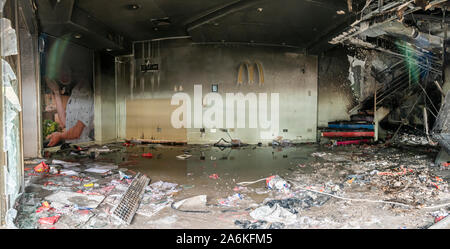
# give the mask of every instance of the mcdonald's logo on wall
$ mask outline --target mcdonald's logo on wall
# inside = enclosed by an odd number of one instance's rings
[[[248,61],[246,61],[241,63],[239,67],[237,81],[237,85],[242,85],[246,82],[248,85],[259,84],[261,87],[264,83],[264,70],[261,62],[255,61],[257,62],[252,63]]]

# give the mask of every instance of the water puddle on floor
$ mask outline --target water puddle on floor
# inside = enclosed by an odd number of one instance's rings
[[[162,146],[142,145],[126,148],[126,151],[105,154],[100,156],[96,161],[110,161],[116,163],[121,168],[143,173],[150,177],[153,183],[159,180],[181,184],[185,190],[184,193],[194,192],[189,190],[195,188],[195,194],[202,193],[218,197],[233,192],[233,188],[237,182],[256,180],[274,175],[286,176],[295,169],[309,173],[312,169],[308,167],[301,168],[297,165],[307,164],[316,159],[310,154],[318,150],[318,146],[306,144],[301,146],[285,147],[251,146],[236,148],[226,148],[198,146]],[[193,156],[184,160],[176,158],[185,153]],[[152,153],[152,158],[142,157],[142,153]],[[264,187],[264,181],[252,187]]]

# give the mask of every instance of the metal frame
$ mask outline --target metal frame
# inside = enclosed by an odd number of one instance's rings
[[[19,5],[18,0],[15,0],[14,4],[15,8],[15,27],[17,39],[17,46],[18,50],[17,59],[17,70],[18,90],[18,94],[21,106],[23,106],[22,89],[22,83],[21,60],[21,56],[20,37],[20,33],[19,28],[20,30],[19,21],[20,18],[19,13]],[[19,132],[20,142],[19,140],[20,145],[19,168],[20,175],[19,175],[21,182],[21,186],[19,192],[24,192],[24,169],[23,146],[24,141],[23,136],[23,109],[19,114]]]
[[[3,133],[3,91],[2,70],[3,66],[0,66],[0,226],[4,225],[5,221],[6,207],[5,184],[4,177],[5,153],[3,151],[4,134]],[[3,14],[1,10],[0,12],[0,18],[4,17],[3,16]],[[1,40],[0,38],[0,40],[0,52],[2,47]],[[0,54],[0,59],[4,59],[2,57]]]

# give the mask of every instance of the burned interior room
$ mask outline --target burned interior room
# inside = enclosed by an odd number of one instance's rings
[[[186,229],[190,228],[205,229],[431,229],[450,228],[450,169],[450,69],[447,44],[450,44],[448,1],[443,0],[150,0],[0,0],[1,35],[0,48],[2,58],[0,104],[0,227],[18,229]]]

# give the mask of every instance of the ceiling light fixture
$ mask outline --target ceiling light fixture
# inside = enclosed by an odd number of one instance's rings
[[[336,13],[339,15],[344,15],[345,13],[346,12],[342,10],[338,10]]]
[[[73,37],[77,39],[79,39],[83,36],[80,34],[74,34],[74,36]]]
[[[158,18],[149,20],[152,22],[153,26],[166,26],[171,25],[171,21],[170,21],[169,17],[166,17],[162,18]]]
[[[140,5],[136,4],[130,4],[125,7],[129,10],[138,10],[140,7]]]
[[[107,48],[106,51],[110,52],[114,49],[109,48]]]
[[[259,12],[262,12],[263,10],[263,8],[259,7],[261,8],[257,8],[258,13]]]

